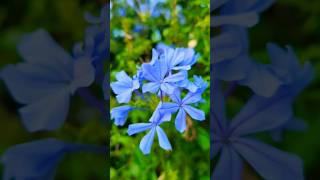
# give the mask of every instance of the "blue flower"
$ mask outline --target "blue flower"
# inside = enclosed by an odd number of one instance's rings
[[[94,80],[94,68],[91,63],[91,59],[85,56],[74,59],[61,48],[50,36],[46,31],[40,29],[26,36],[18,46],[19,53],[25,61],[16,65],[9,65],[1,71],[1,76],[15,100],[24,105],[19,111],[23,123],[28,131],[53,130],[61,127],[67,116],[69,106],[70,96],[74,94],[77,89],[81,87],[88,87]]]
[[[4,167],[3,176],[3,180],[18,179],[53,179],[54,177],[55,170],[62,157],[68,153],[82,151],[98,152],[105,153],[105,148],[97,147],[89,145],[81,144],[76,144],[64,142],[56,139],[48,138],[49,139],[44,139],[21,144],[16,145],[12,147],[5,151],[1,158],[1,162],[3,163]]]
[[[179,72],[175,74],[169,74],[168,68],[165,60],[160,59],[155,61],[153,65],[151,64],[146,64],[146,63],[142,65],[143,75],[144,79],[151,81],[143,85],[142,88],[143,93],[147,92],[156,93],[157,93],[160,88],[160,92],[163,92],[167,94],[172,94],[176,87],[174,83],[176,83],[185,79],[186,78],[184,73],[180,72]]]
[[[255,93],[265,97],[269,97],[273,95],[282,83],[280,79],[275,75],[271,66],[255,62],[254,60],[250,58],[248,54],[249,50],[249,47],[247,31],[245,28],[228,27],[226,32],[219,37],[220,40],[216,42],[216,47],[214,43],[213,48],[217,48],[216,53],[217,54],[212,56],[217,60],[213,65],[213,70],[215,73],[215,77],[221,80],[230,81],[235,81],[240,84],[246,86],[250,87]],[[232,43],[232,41],[236,41],[238,43]]]
[[[281,48],[275,44],[271,43],[268,43],[267,46],[268,53],[270,57],[272,69],[274,73],[282,82],[282,86],[286,86],[291,84],[303,77],[306,84],[310,82],[313,78],[314,74],[311,64],[309,62],[305,63],[303,68],[300,67],[298,58],[296,56],[293,50],[290,46],[287,46],[287,51]],[[282,138],[282,132],[285,130],[301,131],[306,129],[307,127],[305,122],[297,118],[293,118],[282,126],[276,129],[271,131],[271,135],[275,141],[280,141]],[[300,87],[304,87],[303,83]]]
[[[156,134],[157,134],[160,147],[166,150],[171,150],[172,148],[170,143],[165,133],[161,127],[160,126],[163,122],[170,121],[171,119],[171,115],[167,113],[163,113],[159,111],[159,106],[160,108],[161,104],[160,102],[157,108],[154,112],[150,119],[150,123],[138,123],[129,125],[128,132],[130,136],[137,133],[150,129],[150,130],[142,139],[139,146],[141,151],[145,154],[149,154],[150,153],[153,142],[155,135]]]
[[[208,86],[208,83],[207,82],[203,80],[201,76],[197,76],[195,75],[193,76],[194,80],[194,84],[198,87],[197,91],[200,93],[203,93]]]
[[[159,54],[160,59],[165,61],[168,67],[168,71],[175,70],[190,70],[192,65],[196,62],[199,56],[200,55],[195,54],[194,50],[191,48],[173,48],[164,44],[158,44],[157,47],[157,52],[153,51],[153,55],[155,53]],[[151,64],[158,58],[157,57],[153,58]]]
[[[139,80],[135,79],[133,79],[127,75],[124,71],[123,71],[116,73],[116,77],[117,81],[112,83],[110,85],[114,93],[117,94],[116,98],[119,103],[127,103],[130,101],[132,94],[132,92],[140,87]]]
[[[111,119],[115,119],[115,125],[120,126],[124,125],[128,116],[129,111],[133,110],[133,107],[126,105],[125,106],[121,106],[113,108],[111,111]]]
[[[292,118],[292,103],[294,98],[306,84],[303,80],[306,77],[302,77],[290,85],[279,89],[272,97],[268,98],[262,97],[257,95],[253,95],[248,102],[236,116],[230,121],[227,120],[225,109],[225,103],[224,96],[220,88],[221,84],[217,81],[214,82],[212,99],[213,105],[211,128],[212,136],[213,139],[212,144],[211,158],[215,157],[221,151],[220,157],[213,174],[213,179],[233,179],[241,176],[243,165],[242,158],[248,162],[264,179],[303,179],[303,173],[302,162],[300,158],[292,154],[281,151],[263,143],[246,136],[261,132],[265,132],[280,127]]]
[[[187,79],[185,79],[181,81],[176,83],[177,86],[183,88],[184,88],[190,91],[191,92],[195,92],[197,91],[199,87],[194,83],[190,81],[190,80],[186,78]],[[180,72],[185,73],[185,76],[188,77],[188,71],[182,71]]]
[[[103,81],[104,72],[103,65],[104,61],[108,58],[109,54],[109,32],[108,34],[109,28],[109,8],[107,3],[102,8],[99,17],[96,17],[87,12],[84,16],[85,20],[91,25],[86,28],[84,42],[76,43],[73,48],[73,56],[77,58],[77,57],[82,56],[86,56],[91,58],[96,71],[96,79],[99,83]]]
[[[153,17],[158,17],[160,13],[158,12],[156,7],[159,3],[163,3],[167,1],[165,0],[146,0],[143,2],[142,2],[139,0],[136,4],[135,0],[127,0],[128,5],[138,13],[147,14],[152,16]]]
[[[175,125],[176,129],[180,132],[183,132],[186,128],[186,113],[194,119],[200,121],[205,120],[205,113],[201,110],[195,108],[190,105],[191,104],[196,103],[202,100],[201,95],[201,93],[195,93],[189,92],[181,101],[180,94],[180,90],[176,90],[170,97],[173,101],[174,102],[163,102],[162,107],[161,105],[161,110],[167,113],[173,113],[177,111],[178,111],[178,113],[175,120]]]

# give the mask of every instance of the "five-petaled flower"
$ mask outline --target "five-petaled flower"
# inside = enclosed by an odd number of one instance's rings
[[[177,90],[169,97],[174,101],[172,102],[164,102],[161,107],[161,111],[169,113],[172,113],[178,111],[178,113],[175,120],[175,125],[176,129],[180,132],[183,132],[186,128],[186,113],[194,119],[200,121],[205,120],[205,113],[201,110],[195,108],[190,105],[191,104],[196,103],[202,100],[201,93],[194,93],[190,92],[181,100],[180,96],[181,92]]]
[[[165,133],[161,127],[160,126],[163,122],[170,121],[172,115],[168,113],[164,113],[159,110],[159,107],[161,107],[161,102],[160,102],[157,108],[153,113],[149,121],[151,122],[147,123],[138,123],[129,125],[128,132],[129,135],[132,135],[150,129],[150,130],[142,139],[140,143],[140,147],[141,151],[145,154],[149,154],[150,153],[155,134],[156,132],[157,134],[159,143],[160,147],[161,147],[166,150],[171,150],[172,148],[170,143]]]
[[[127,103],[130,101],[132,94],[133,91],[139,88],[140,84],[139,85],[139,80],[135,79],[133,79],[127,75],[124,71],[120,71],[122,72],[118,72],[116,75],[117,82],[111,83],[111,87],[113,91],[117,94],[116,98],[119,103]]]

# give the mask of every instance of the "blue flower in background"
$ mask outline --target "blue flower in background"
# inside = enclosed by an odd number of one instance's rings
[[[150,129],[150,130],[142,139],[139,146],[141,150],[144,154],[148,154],[150,153],[153,142],[155,135],[156,134],[157,134],[160,147],[166,150],[171,150],[172,148],[170,143],[165,133],[161,127],[160,126],[163,122],[170,121],[171,119],[171,115],[167,113],[163,113],[159,111],[159,107],[161,107],[161,101],[157,108],[153,113],[153,114],[150,119],[150,123],[138,123],[129,125],[128,132],[130,136],[137,133],[148,130]]]
[[[200,55],[195,54],[195,51],[191,48],[173,48],[164,44],[161,43],[157,45],[157,51],[153,50],[153,54],[156,54],[156,56],[153,56],[151,63],[152,64],[158,59],[157,55],[159,54],[159,58],[164,61],[165,61],[167,66],[168,66],[168,71],[175,70],[190,70],[192,65],[195,64],[199,56]]]
[[[156,8],[158,4],[166,2],[166,0],[143,0],[145,1],[137,0],[138,1],[132,0],[126,0],[128,5],[133,9],[139,14],[148,14],[152,16],[153,17],[158,17],[160,14],[159,9]]]
[[[306,83],[309,82],[313,74],[313,70],[311,64],[308,62],[306,62],[303,68],[300,67],[298,58],[296,56],[293,50],[290,46],[287,46],[287,49],[285,50],[276,45],[272,43],[268,43],[267,46],[268,53],[271,61],[272,70],[281,81],[283,86],[289,85],[304,76]],[[301,131],[307,129],[307,124],[302,120],[297,118],[293,118],[282,126],[276,129],[271,131],[271,134],[274,140],[279,141],[282,139],[282,132],[285,130]]]
[[[115,119],[115,125],[120,126],[124,125],[128,116],[129,111],[133,110],[133,107],[126,105],[125,106],[121,106],[113,108],[111,111],[111,119]]]
[[[109,40],[108,42],[109,36],[108,29],[109,23],[108,25],[109,19],[109,5],[105,4],[102,8],[99,17],[96,17],[87,12],[84,16],[86,20],[90,25],[87,29],[86,27],[84,42],[76,43],[73,49],[73,56],[76,57],[82,56],[86,56],[91,58],[96,71],[96,79],[99,83],[103,81],[104,73],[103,64],[109,55]]]
[[[187,114],[194,119],[200,121],[205,120],[205,113],[201,110],[195,108],[190,105],[191,104],[196,103],[202,100],[201,95],[201,93],[194,93],[190,92],[181,100],[180,96],[180,92],[181,91],[177,90],[169,97],[174,101],[172,102],[163,102],[163,103],[160,110],[161,110],[165,113],[173,113],[177,111],[178,111],[178,113],[175,120],[175,125],[176,129],[180,132],[183,132],[186,128],[186,114]]]
[[[225,28],[226,32],[220,35],[214,40],[219,40],[213,43],[213,48],[217,49],[217,53],[213,55],[214,59],[213,66],[216,78],[226,81],[234,81],[241,85],[247,86],[253,91],[257,94],[265,97],[269,97],[273,95],[282,83],[280,79],[275,75],[270,65],[258,63],[249,56],[249,45],[248,40],[247,29],[238,27],[229,27]]]
[[[146,92],[157,93],[160,88],[160,92],[163,92],[167,94],[172,94],[175,89],[176,88],[174,83],[176,83],[185,79],[186,78],[184,73],[180,72],[179,72],[175,74],[169,74],[168,67],[166,63],[167,62],[162,59],[160,59],[155,61],[153,65],[151,64],[146,64],[146,63],[142,65],[143,75],[144,79],[145,79],[151,82],[142,85],[142,92],[144,93]]]
[[[201,76],[197,76],[195,75],[193,76],[194,80],[194,84],[198,87],[197,90],[198,93],[203,93],[208,86],[208,83],[206,81],[205,82]]]
[[[254,94],[247,103],[231,122],[226,119],[224,96],[220,88],[220,83],[217,81],[214,82],[213,95],[213,106],[211,127],[212,137],[213,138],[211,156],[213,158],[221,151],[220,159],[214,171],[212,179],[236,179],[241,176],[242,168],[242,156],[264,179],[282,179],[286,178],[293,179],[303,179],[302,162],[297,156],[278,150],[268,145],[253,139],[245,136],[251,135],[255,133],[264,132],[276,129],[282,126],[292,119],[292,103],[294,99],[309,82],[312,78],[312,72],[306,71],[301,76],[289,85],[281,87],[272,97],[268,98],[262,97]]]
[[[69,143],[54,139],[49,138],[16,145],[12,147],[5,151],[1,158],[1,161],[4,165],[3,180],[18,179],[53,179],[56,167],[63,157],[68,153],[83,151],[96,152],[106,152],[104,148],[92,146],[90,145]]]
[[[16,65],[9,65],[1,71],[1,76],[15,100],[24,105],[19,111],[24,125],[28,131],[53,130],[61,127],[66,118],[69,107],[70,96],[74,94],[77,89],[81,87],[87,87],[94,81],[95,75],[94,67],[92,66],[90,57],[82,56],[75,59],[64,51],[50,36],[46,31],[40,29],[24,37],[18,47],[19,53],[25,61]]]
[[[124,71],[123,71],[116,73],[116,77],[117,81],[112,83],[110,85],[115,94],[117,94],[116,98],[119,103],[127,103],[130,101],[132,94],[132,92],[139,88],[140,87],[139,80],[137,79],[133,79],[127,75]]]

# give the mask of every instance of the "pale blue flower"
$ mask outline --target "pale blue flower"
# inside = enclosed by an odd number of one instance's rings
[[[128,114],[132,109],[133,111],[133,107],[129,106],[130,105],[126,105],[124,106],[120,106],[116,107],[111,110],[111,119],[115,119],[114,123],[116,124],[114,125],[120,126],[124,125],[128,116]]]
[[[201,110],[195,108],[190,105],[191,104],[196,103],[202,100],[201,93],[194,93],[190,92],[181,100],[180,90],[176,90],[170,97],[173,101],[174,102],[163,102],[162,106],[161,107],[161,111],[165,112],[166,113],[173,113],[177,111],[178,111],[178,113],[175,120],[175,125],[176,129],[180,132],[183,132],[186,128],[186,114],[187,114],[192,118],[196,120],[202,121],[205,120],[205,113]]]
[[[295,155],[281,151],[271,146],[254,139],[246,136],[257,133],[264,132],[280,127],[292,118],[292,102],[294,98],[301,90],[301,88],[305,86],[304,77],[302,77],[289,86],[280,88],[272,97],[268,98],[262,97],[257,95],[253,95],[248,102],[234,118],[230,122],[227,118],[225,110],[225,101],[224,96],[221,90],[221,85],[218,81],[214,81],[212,100],[211,125],[212,138],[211,147],[211,158],[215,157],[220,152],[220,158],[215,168],[212,179],[240,179],[244,160],[265,179],[303,179],[303,171],[301,159]]]
[[[168,67],[165,60],[160,59],[155,61],[153,65],[151,64],[146,64],[146,63],[142,65],[143,75],[144,79],[151,81],[142,85],[142,92],[144,93],[146,92],[157,93],[159,90],[167,94],[172,94],[176,87],[175,84],[176,83],[185,79],[186,78],[184,73],[180,72],[179,72],[175,74],[169,74]]]
[[[136,0],[138,1],[132,0],[127,0],[128,5],[138,13],[147,14],[151,15],[153,17],[158,17],[160,13],[157,8],[156,8],[158,4],[166,2],[166,0]]]
[[[94,80],[95,71],[90,58],[85,56],[81,56],[74,59],[57,44],[45,30],[40,29],[24,37],[18,46],[19,53],[25,61],[19,64],[6,66],[1,72],[1,77],[4,81],[13,97],[19,103],[24,105],[19,111],[24,125],[28,131],[53,130],[61,127],[66,118],[68,112],[70,99],[77,89],[89,86]]]
[[[153,114],[150,119],[150,123],[138,123],[129,125],[128,132],[130,136],[137,133],[144,131],[149,130],[149,131],[142,139],[139,146],[141,150],[144,154],[148,154],[150,153],[153,142],[155,135],[156,134],[157,134],[160,147],[166,150],[172,150],[171,144],[170,143],[165,133],[161,127],[160,126],[163,122],[170,121],[171,119],[171,114],[165,113],[163,113],[159,111],[159,107],[161,106],[161,101],[157,108],[153,113]]]
[[[121,71],[117,73],[116,76],[117,81],[112,83],[110,85],[114,93],[117,94],[116,98],[119,103],[128,103],[130,100],[132,95],[133,94],[131,93],[140,87],[139,80],[135,79],[133,79],[127,75],[124,71]]]

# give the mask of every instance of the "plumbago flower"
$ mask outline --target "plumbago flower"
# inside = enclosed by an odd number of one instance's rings
[[[166,0],[136,0],[138,1],[132,0],[127,0],[127,4],[139,14],[146,14],[151,16],[152,17],[157,17],[161,14],[160,13],[159,9],[156,8],[158,4],[166,2]]]
[[[174,112],[178,111],[175,122],[176,129],[181,132],[183,132],[186,128],[186,113],[191,117],[196,120],[201,120],[199,121],[205,120],[205,116],[204,112],[191,106],[190,104],[196,103],[200,101],[202,99],[201,97],[201,93],[194,93],[190,92],[182,99],[181,100],[180,90],[176,90],[176,92],[171,95],[170,96],[170,97],[173,102],[164,102],[161,109],[165,112]]]
[[[271,97],[267,98],[256,95],[253,95],[239,113],[230,121],[226,118],[225,107],[225,97],[221,90],[220,83],[217,81],[214,82],[213,95],[213,100],[212,112],[213,116],[211,124],[212,140],[211,157],[214,158],[220,151],[220,158],[214,170],[212,179],[241,179],[242,168],[243,164],[243,159],[249,163],[264,179],[303,179],[303,171],[301,159],[295,155],[281,151],[259,141],[247,136],[257,133],[269,131],[277,129],[283,126],[292,120],[293,114],[291,105],[294,99],[312,79],[313,73],[311,69],[306,69],[293,81],[282,87]]]
[[[113,91],[117,96],[116,98],[119,103],[127,102],[131,99],[135,100],[140,99],[148,103],[152,94],[159,99],[158,104],[153,113],[148,123],[138,123],[129,125],[128,134],[132,135],[143,131],[150,130],[142,139],[139,147],[144,154],[149,154],[156,133],[158,137],[160,147],[166,150],[171,150],[172,147],[164,131],[160,126],[164,122],[171,121],[171,115],[178,111],[175,122],[176,129],[182,133],[186,128],[186,121],[187,115],[196,120],[202,121],[205,120],[205,113],[201,110],[194,107],[205,101],[200,97],[208,85],[200,76],[194,76],[194,82],[188,80],[188,75],[187,71],[191,69],[192,65],[196,62],[199,55],[195,53],[193,49],[187,48],[173,48],[163,44],[159,44],[156,49],[152,49],[152,60],[148,63],[143,63],[132,78],[129,77],[122,71],[116,74],[116,82],[111,83],[111,87]],[[124,125],[130,111],[135,110],[147,109],[144,107],[135,107],[130,104],[113,108],[111,111],[111,116],[115,121],[115,125],[120,126]],[[181,93],[185,91],[187,92],[184,98],[181,100]],[[131,98],[133,92],[136,98]],[[172,102],[168,102],[164,100],[172,100]]]
[[[213,48],[211,56],[213,62],[211,65],[212,72],[211,77],[214,82],[211,88],[212,95],[211,100],[212,104],[211,109],[211,158],[216,160],[214,170],[211,179],[242,179],[243,165],[245,160],[263,179],[304,179],[303,172],[303,162],[299,157],[293,154],[281,151],[250,136],[253,136],[258,133],[270,133],[274,140],[281,140],[281,135],[284,130],[302,130],[306,128],[306,124],[301,120],[293,115],[292,104],[295,98],[308,84],[312,80],[313,72],[311,65],[307,63],[300,69],[299,62],[292,49],[288,46],[286,51],[271,43],[267,44],[267,48],[270,58],[270,64],[264,64],[258,63],[249,56],[249,37],[247,28],[257,23],[256,19],[258,14],[270,6],[275,0],[250,0],[246,1],[230,0],[224,0],[218,1],[213,0],[212,8],[215,10],[219,9],[219,16],[213,15],[211,27],[220,28],[221,33],[211,38],[211,45]],[[253,95],[235,117],[229,120],[226,115],[225,102],[237,85],[247,86],[252,90]],[[223,93],[221,86],[222,81],[229,82],[230,86]]]
[[[260,96],[271,97],[283,82],[276,76],[274,74],[271,67],[263,65],[265,64],[258,63],[249,56],[249,46],[247,29],[243,26],[239,24],[233,24],[223,23],[219,26],[222,33],[216,36],[211,39],[213,47],[215,53],[211,54],[214,60],[213,65],[215,69],[215,74],[216,78],[226,81],[233,81],[239,84],[247,86]],[[243,12],[252,12],[259,13],[269,7],[273,2],[272,0],[268,1],[246,1],[242,2],[230,0],[220,7],[220,14],[230,14],[230,12],[236,13]]]
[[[137,133],[150,129],[150,131],[143,138],[140,143],[140,148],[143,153],[146,154],[150,153],[155,133],[157,133],[159,143],[160,147],[161,147],[166,150],[171,150],[172,148],[170,143],[165,133],[161,127],[160,126],[161,123],[172,120],[171,119],[171,114],[163,112],[160,111],[161,106],[162,108],[161,101],[151,117],[149,121],[151,123],[138,123],[129,125],[128,132],[130,136]]]
[[[130,101],[132,94],[133,91],[139,88],[140,84],[138,79],[133,79],[127,75],[124,71],[122,71],[116,74],[116,76],[117,82],[111,83],[111,86],[113,90],[117,95],[116,97],[118,102],[121,103],[127,103]]]
[[[51,37],[45,30],[40,29],[23,38],[21,42],[18,46],[18,51],[25,61],[16,65],[9,65],[1,70],[1,76],[16,101],[24,105],[19,111],[24,125],[28,131],[51,130],[59,128],[63,123],[68,113],[70,97],[81,87],[87,87],[94,81],[95,70],[92,64],[91,58],[86,56],[81,56],[74,58],[63,50]]]

